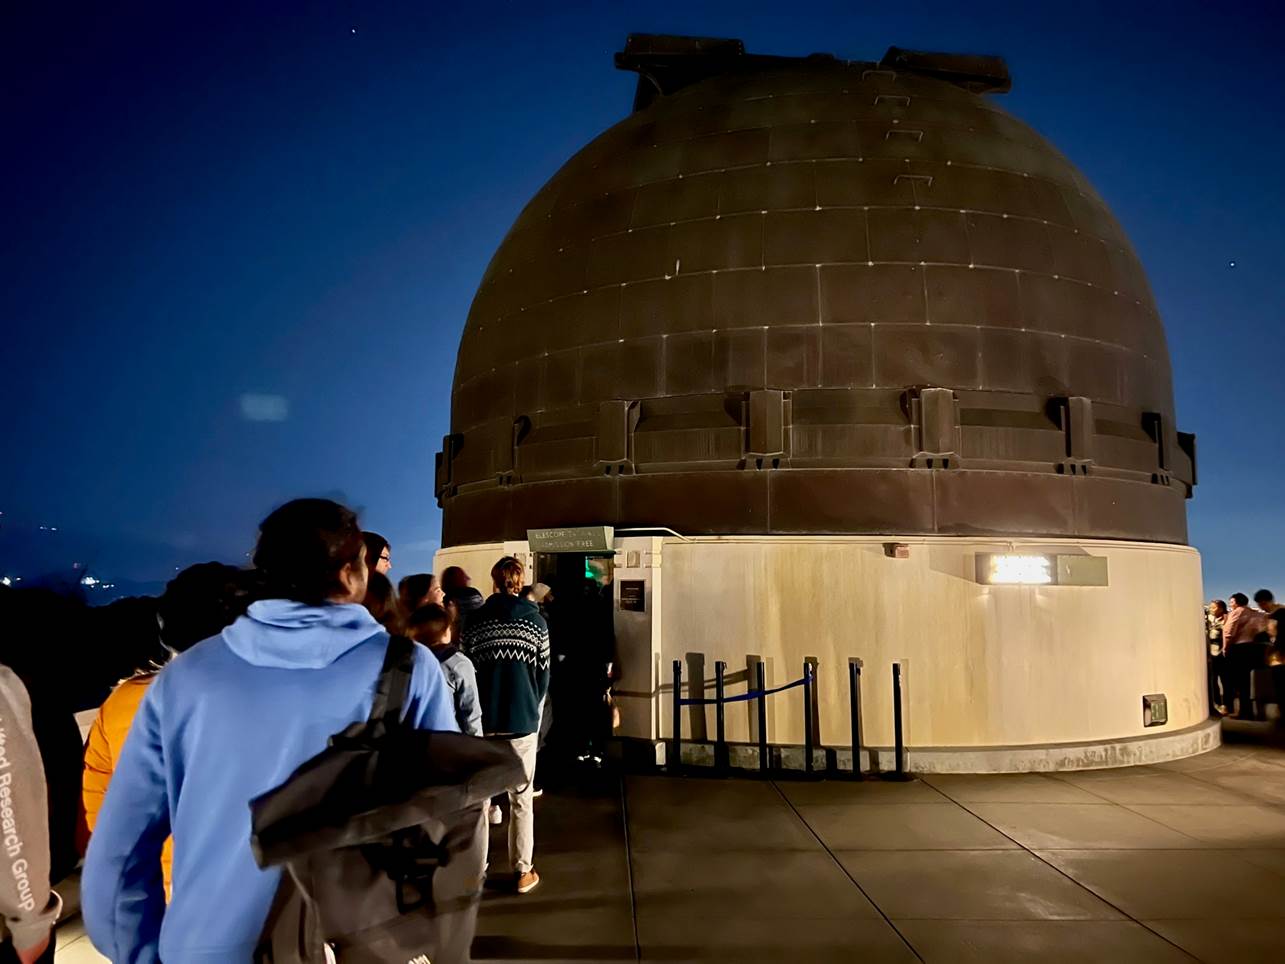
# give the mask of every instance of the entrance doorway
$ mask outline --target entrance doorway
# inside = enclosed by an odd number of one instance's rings
[[[553,592],[546,609],[552,652],[551,704],[553,709],[549,745],[564,762],[601,764],[612,728],[608,692],[616,658],[613,601],[614,554],[567,551],[534,553],[534,580],[548,585]]]
[[[614,566],[614,554],[606,554],[571,552],[536,552],[534,563],[534,581],[546,584],[557,594],[561,592],[571,595],[578,591],[585,581],[593,580],[600,585],[611,585]]]

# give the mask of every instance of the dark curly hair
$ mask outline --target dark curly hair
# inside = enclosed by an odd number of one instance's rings
[[[262,523],[253,561],[262,576],[267,597],[291,599],[309,605],[321,605],[343,588],[338,576],[345,566],[359,561],[365,551],[363,536],[356,514],[345,506],[327,499],[296,499],[273,511]]]
[[[166,646],[180,653],[201,641],[215,635],[245,613],[250,604],[262,594],[259,573],[216,562],[206,562],[187,567],[169,582],[158,604],[158,614],[161,619],[161,637]]]

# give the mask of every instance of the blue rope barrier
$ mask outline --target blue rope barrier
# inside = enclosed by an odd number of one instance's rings
[[[778,693],[803,685],[810,677],[802,677],[797,680],[775,688],[751,691],[736,696],[726,697],[721,701],[725,703],[743,702],[761,698]],[[677,701],[679,706],[702,705],[717,705],[720,700],[701,698],[682,698]]]

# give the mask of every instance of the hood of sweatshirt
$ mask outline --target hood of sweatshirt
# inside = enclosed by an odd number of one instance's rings
[[[290,600],[270,599],[253,603],[246,614],[222,631],[222,639],[238,657],[256,666],[286,669],[319,669],[328,666],[356,646],[385,630],[362,605],[354,604],[331,604],[312,606]]]
[[[484,605],[485,599],[478,589],[471,587],[465,587],[452,593],[448,598],[456,604],[461,613],[470,613],[479,609]]]

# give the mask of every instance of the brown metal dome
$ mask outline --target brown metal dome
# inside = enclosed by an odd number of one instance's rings
[[[474,300],[461,343],[452,396],[451,432],[439,457],[437,485],[447,545],[524,537],[526,528],[586,524],[670,528],[686,533],[919,533],[1076,536],[1185,542],[1185,498],[1194,482],[1194,439],[1175,431],[1170,368],[1163,329],[1143,272],[1119,225],[1080,173],[1041,137],[981,93],[1008,89],[1007,69],[998,59],[892,52],[880,64],[746,55],[738,42],[634,36],[617,61],[640,74],[636,111],[575,155],[529,203],[494,256]]]

